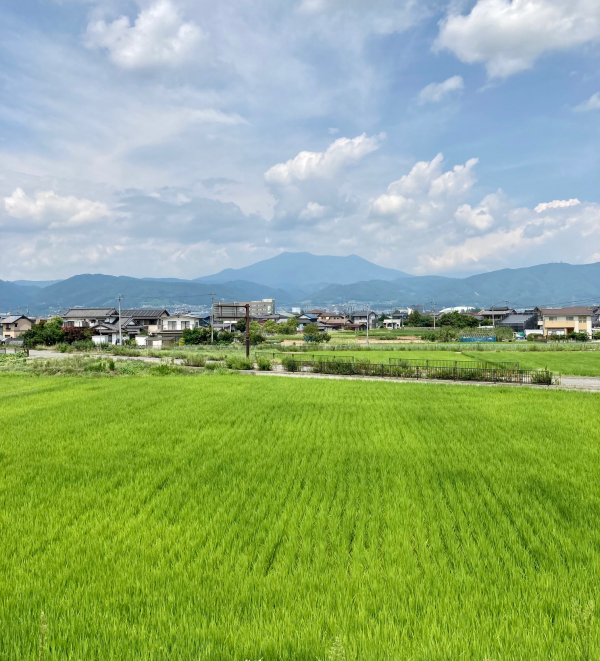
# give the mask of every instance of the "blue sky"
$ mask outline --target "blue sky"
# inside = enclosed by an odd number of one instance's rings
[[[341,255],[355,253],[382,265],[415,273],[463,274],[553,261],[600,262],[600,4],[597,0],[291,0],[232,0],[224,4],[199,0],[3,0],[0,17],[0,279],[52,279],[88,272],[143,276],[198,277],[229,267],[243,266],[288,250]]]

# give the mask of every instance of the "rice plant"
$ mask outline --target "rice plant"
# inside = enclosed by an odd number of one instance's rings
[[[121,378],[91,371],[84,377],[0,373],[0,659],[40,659],[44,661],[156,661],[190,659],[195,661],[294,660],[413,661],[550,659],[591,661],[598,658],[600,636],[591,602],[600,583],[600,467],[600,408],[597,394],[533,389],[461,387],[346,380],[262,378],[222,370],[192,370],[195,377]],[[49,621],[40,645],[42,610]],[[569,595],[575,595],[582,608],[571,608]],[[136,362],[115,360],[115,369]],[[76,356],[79,365],[95,359]]]

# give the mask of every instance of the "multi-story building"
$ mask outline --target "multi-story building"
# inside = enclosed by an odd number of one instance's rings
[[[15,315],[13,316],[9,316],[1,319],[0,322],[2,330],[2,337],[5,339],[17,339],[32,327],[34,321],[23,315]]]
[[[598,321],[599,312],[600,308],[594,306],[590,307],[586,306],[573,306],[575,307],[553,308],[537,308],[536,311],[539,317],[539,323],[543,336],[562,335],[567,335],[573,332],[584,332],[591,336],[594,323]]]

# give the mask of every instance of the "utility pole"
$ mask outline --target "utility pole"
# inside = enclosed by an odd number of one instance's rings
[[[434,330],[436,329],[436,325],[435,308],[435,301],[432,301],[432,310],[433,318]]]
[[[245,307],[246,313],[246,326],[245,335],[246,353],[246,357],[249,358],[250,350],[249,328],[250,322],[250,318],[249,311],[250,305],[246,303]]]
[[[214,340],[214,293],[211,293],[211,312],[210,316],[211,332],[211,345],[213,344]]]
[[[370,309],[370,305],[367,305],[367,317],[366,336],[366,345],[368,348],[369,344],[369,335]]]
[[[119,345],[123,345],[122,338],[121,315],[121,301],[123,297],[120,293],[118,296],[118,310],[119,338]]]

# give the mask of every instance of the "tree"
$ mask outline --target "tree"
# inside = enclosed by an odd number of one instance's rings
[[[264,332],[270,334],[275,334],[279,332],[279,325],[273,320],[267,320],[263,326],[263,328]]]
[[[330,335],[326,333],[320,331],[317,324],[313,323],[314,324],[309,324],[304,327],[303,332],[304,339],[306,342],[319,343],[326,342],[330,341]]]
[[[211,338],[210,328],[202,327],[204,328],[184,329],[182,336],[185,344],[188,345],[195,345],[209,343]]]
[[[256,345],[262,343],[265,339],[263,329],[258,322],[254,321],[250,322],[249,331],[249,339],[251,345]]]
[[[439,326],[447,326],[455,328],[473,328],[478,326],[478,320],[471,315],[457,312],[455,311],[441,315],[439,319]]]
[[[292,335],[296,334],[298,326],[298,321],[296,317],[291,317],[284,323],[279,325],[279,333],[286,335]]]
[[[406,320],[406,325],[410,327],[429,327],[433,326],[433,318],[429,316],[422,315],[418,310],[413,310]]]
[[[239,331],[240,332],[245,332],[246,328],[246,320],[245,318],[241,318],[236,322],[235,326],[235,330]]]
[[[231,332],[226,330],[223,330],[218,333],[218,341],[219,343],[230,344],[232,343],[235,337],[234,333]]]
[[[65,338],[65,334],[63,330],[61,317],[54,317],[46,322],[42,321],[38,324],[33,324],[31,329],[25,332],[22,337],[25,346],[30,347],[34,346],[38,344],[43,344],[47,346],[52,346],[57,344],[63,342]]]
[[[80,341],[90,340],[92,336],[92,332],[90,328],[86,328],[71,326],[64,326],[62,329],[64,336],[64,341],[69,344]]]

